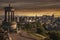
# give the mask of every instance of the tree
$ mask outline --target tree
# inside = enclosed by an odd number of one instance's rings
[[[37,33],[40,34],[45,34],[45,30],[42,24],[38,22],[37,24],[36,22],[37,28]]]
[[[52,31],[48,32],[48,38],[44,39],[47,40],[60,40],[60,33],[55,31]]]

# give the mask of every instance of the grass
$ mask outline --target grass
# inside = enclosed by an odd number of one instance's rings
[[[37,39],[38,40],[44,40],[46,37],[40,34],[32,33],[30,31],[26,31],[25,29],[25,33],[26,32],[30,35]]]

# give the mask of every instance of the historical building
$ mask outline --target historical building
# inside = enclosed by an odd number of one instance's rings
[[[15,30],[16,32],[17,26],[17,22],[15,20],[14,12],[14,8],[10,6],[10,3],[8,7],[4,7],[5,11],[5,18],[3,22],[2,21],[2,26],[4,30],[12,30],[10,31]]]
[[[5,8],[5,20],[3,21],[7,22],[11,22],[14,21],[14,8],[10,6],[10,5],[9,3],[9,7],[5,7],[4,10]]]

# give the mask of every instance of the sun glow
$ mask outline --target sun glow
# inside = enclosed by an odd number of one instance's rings
[[[56,11],[52,10],[54,11],[17,11],[16,10],[15,15],[22,16],[37,16],[35,15],[39,16],[46,15],[50,15],[54,14],[56,16],[60,16],[60,11]]]
[[[47,15],[51,15],[54,14],[57,18],[59,16],[60,18],[60,10],[55,10],[57,9],[53,10],[51,9],[49,10],[15,10],[15,15],[22,16],[38,16]],[[0,10],[0,15],[4,15],[4,10]]]

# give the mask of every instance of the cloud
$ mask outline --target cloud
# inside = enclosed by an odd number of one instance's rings
[[[58,8],[60,7],[60,0],[0,0],[0,5],[1,3],[0,8],[1,9],[4,7],[8,6],[9,2],[11,2],[11,6],[15,7],[16,9],[20,9],[29,8],[27,9],[32,8],[53,8],[51,7],[55,8],[53,7]]]
[[[10,2],[8,1],[13,2],[59,2],[60,0],[0,0],[0,2]]]

